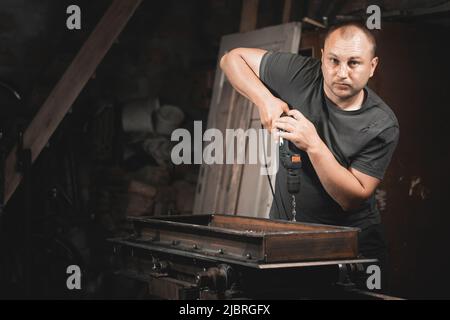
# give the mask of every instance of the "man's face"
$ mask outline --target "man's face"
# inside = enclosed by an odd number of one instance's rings
[[[330,34],[322,50],[322,71],[324,79],[325,89],[327,95],[331,95],[340,100],[346,100],[358,94],[364,87],[367,83],[370,77],[372,77],[378,61],[378,57],[373,57],[372,46],[369,40],[363,32],[355,28],[352,30],[346,30],[347,33],[344,37],[339,29]]]

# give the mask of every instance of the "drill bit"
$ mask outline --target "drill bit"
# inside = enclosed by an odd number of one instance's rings
[[[292,221],[295,222],[296,222],[296,201],[295,196],[294,194],[290,195],[292,196]]]

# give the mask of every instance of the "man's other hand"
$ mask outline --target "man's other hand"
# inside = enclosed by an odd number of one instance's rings
[[[269,100],[259,107],[259,111],[261,122],[264,128],[268,129],[270,131],[275,128],[275,121],[280,118],[280,116],[283,112],[288,114],[289,110],[287,103],[278,98],[274,97]]]
[[[273,123],[274,127],[285,131],[283,132],[279,132],[278,135],[283,138],[288,140],[295,144],[298,148],[307,152],[314,148],[320,144],[321,140],[319,136],[313,123],[308,120],[302,113],[297,110],[291,110],[286,113],[290,116],[288,117],[283,117],[276,119]]]

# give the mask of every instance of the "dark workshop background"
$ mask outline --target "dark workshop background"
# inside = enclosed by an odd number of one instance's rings
[[[194,120],[207,120],[221,36],[240,31],[242,0],[188,0],[143,1],[102,62],[6,207],[0,226],[0,297],[83,298],[138,296],[140,292],[129,283],[112,284],[107,275],[112,267],[104,239],[122,233],[125,215],[165,215],[191,214],[199,166],[193,165],[173,166],[170,160],[171,141],[168,135],[156,133],[130,133],[123,129],[123,116],[131,105],[173,105],[183,111],[184,119],[180,126],[192,131]],[[390,294],[408,298],[450,298],[450,258],[450,213],[448,208],[450,151],[448,142],[450,51],[448,44],[450,31],[450,8],[447,1],[344,1],[294,1],[288,21],[300,21],[306,17],[322,22],[325,15],[329,23],[366,16],[365,10],[369,4],[378,4],[384,13],[391,13],[382,23],[382,30],[377,33],[380,62],[376,75],[369,85],[391,106],[399,119],[401,130],[400,142],[385,179],[376,193],[389,242],[390,264]],[[27,126],[109,5],[111,1],[0,0],[0,124],[4,155],[18,140],[18,132]],[[282,24],[283,0],[259,0],[257,28]],[[81,265],[88,271],[83,279],[84,293],[68,292],[65,287],[66,266],[73,263]],[[306,22],[303,26],[301,47],[320,47],[324,30]],[[69,31],[66,27],[66,7],[71,4],[78,4],[82,11],[82,30]]]

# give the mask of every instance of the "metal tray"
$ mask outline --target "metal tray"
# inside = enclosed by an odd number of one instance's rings
[[[113,239],[112,242],[153,250],[193,257],[238,262],[248,264],[335,260],[356,258],[358,251],[357,235],[360,229],[346,227],[312,224],[230,215],[210,214],[212,215],[195,215],[152,217],[129,217],[134,233],[129,238]]]

